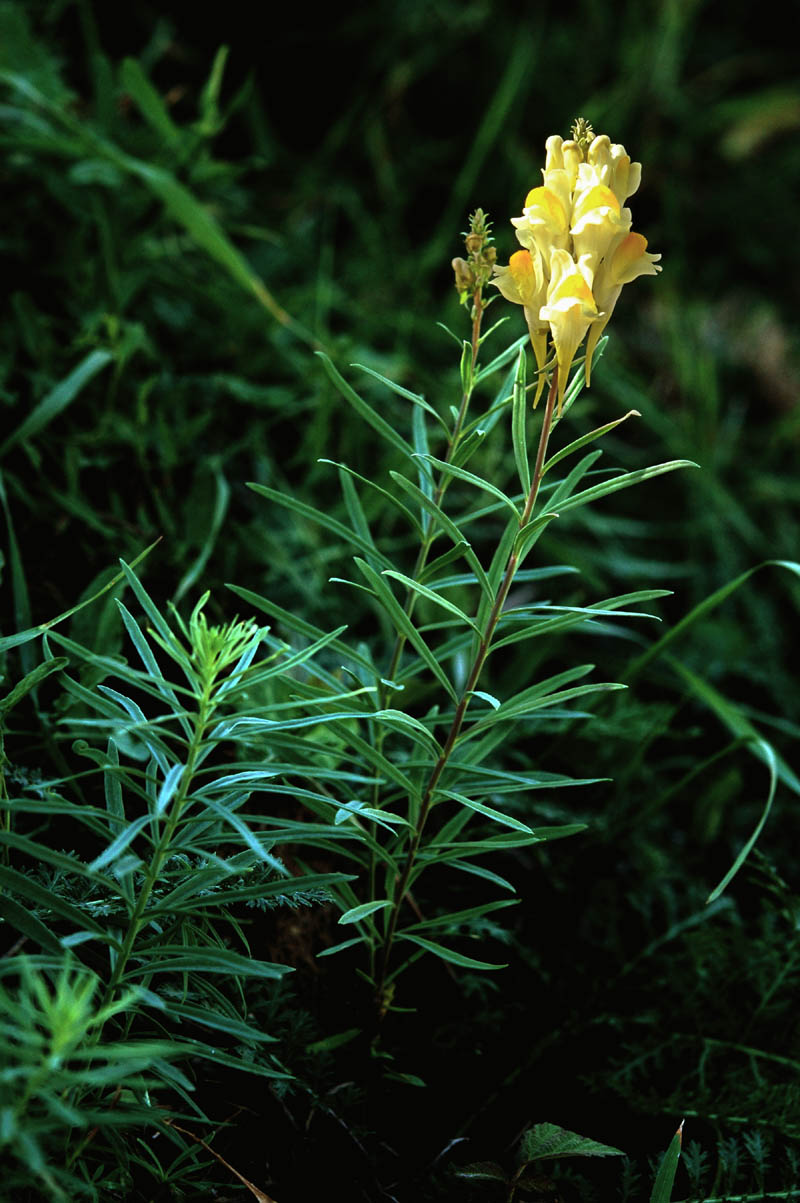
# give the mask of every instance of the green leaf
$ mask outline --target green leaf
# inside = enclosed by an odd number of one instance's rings
[[[340,374],[329,357],[323,351],[316,351],[323,364],[326,373],[342,395],[363,419],[405,456],[412,456],[412,448],[385,419],[380,416],[367,402],[363,400]]]
[[[344,472],[378,492],[386,501],[401,512],[420,535],[422,534],[422,529],[416,517],[397,497],[368,478],[356,472],[345,464],[322,457],[317,462],[331,465]]]
[[[658,656],[677,638],[692,625],[709,614],[752,576],[765,567],[780,567],[800,577],[800,563],[780,560],[767,560],[744,572],[713,592],[691,610],[644,653],[633,662],[625,675],[628,681],[652,660]]]
[[[427,454],[424,458],[441,472],[444,477],[453,476],[487,492],[508,507],[517,519],[519,519],[519,513],[516,506],[506,494],[488,481],[462,468],[458,468],[452,464]]]
[[[223,974],[239,977],[250,977],[264,979],[278,979],[293,971],[292,967],[262,961],[252,957],[235,953],[229,950],[204,946],[190,949],[177,945],[150,946],[139,955],[140,964],[131,964],[122,979],[128,981],[158,973],[187,972]]]
[[[29,899],[36,904],[38,910],[46,916],[57,915],[66,920],[77,930],[89,928],[97,935],[102,937],[106,943],[116,944],[115,940],[107,938],[103,928],[87,913],[67,901],[35,880],[9,867],[0,866],[0,884],[11,894],[20,895]],[[20,848],[36,859],[37,846],[34,841],[26,841]],[[74,872],[74,867],[59,863],[58,867]],[[15,841],[12,846],[20,847],[19,841]],[[43,856],[39,859],[48,859]]]
[[[685,467],[700,467],[695,462],[681,459],[667,462],[617,476],[572,496],[568,499],[557,503],[561,514],[582,505],[591,503],[609,494],[629,487],[668,472]]]
[[[378,552],[373,542],[341,523],[331,515],[299,500],[291,495],[258,483],[248,482],[248,487],[257,493],[310,521],[329,530],[344,542],[353,545],[366,554],[375,557],[384,567],[390,567],[391,563],[383,554]]]
[[[452,614],[462,622],[469,626],[480,636],[481,632],[476,623],[454,604],[436,592],[399,572],[391,569],[385,569],[382,574],[398,580],[410,590],[422,596]]]
[[[445,434],[450,434],[446,423],[433,406],[422,396],[412,392],[367,366],[357,363],[349,365],[365,372],[387,386],[398,395],[410,401],[415,405],[420,407],[433,416],[442,428]]]
[[[422,490],[400,473],[390,471],[390,475],[398,485],[418,501],[421,507],[432,515],[440,527],[450,538],[455,545],[464,547],[464,558],[473,570],[482,590],[491,603],[495,598],[485,572],[469,542],[456,525]]]
[[[39,683],[52,673],[63,669],[69,662],[68,657],[54,657],[37,666],[23,677],[0,702],[0,716],[5,716],[25,695],[38,686]]]
[[[64,952],[61,943],[47,926],[30,911],[10,897],[0,895],[0,917],[15,930],[40,946],[43,950],[57,956]]]
[[[527,835],[535,834],[530,826],[513,817],[503,813],[454,791],[440,788],[437,793],[449,798],[471,810],[493,819],[502,825],[523,832]]]
[[[396,598],[382,576],[375,572],[370,565],[358,557],[353,558],[372,588],[378,600],[389,616],[397,631],[405,635],[430,670],[455,703],[458,700],[455,690],[440,663],[427,645],[414,624]]]
[[[464,968],[488,970],[495,970],[507,967],[507,963],[500,964],[484,962],[464,955],[434,942],[412,934],[398,933],[398,939],[408,940],[445,961]]]
[[[433,917],[403,928],[401,934],[415,933],[432,928],[439,928],[448,927],[452,929],[460,925],[491,912],[513,906],[519,905],[519,899],[502,899],[480,904],[460,911]]]
[[[344,912],[338,919],[338,924],[343,924],[359,922],[376,911],[393,905],[391,900],[386,899],[363,903]]]
[[[12,648],[28,642],[47,632],[52,627],[60,623],[86,607],[112,589],[124,579],[126,573],[122,572],[116,575],[94,594],[50,620],[28,629],[10,636],[0,637],[0,653],[6,652]],[[160,538],[151,544],[132,561],[131,568],[144,559],[160,540]]]
[[[707,904],[713,902],[722,894],[745,861],[755,845],[768,818],[772,805],[778,781],[777,766],[774,754],[770,745],[762,740],[760,743],[769,767],[770,779],[768,795],[761,815],[753,832],[735,859],[734,863],[717,886],[711,892],[706,900]]]
[[[46,395],[14,432],[6,438],[0,447],[0,458],[18,442],[31,438],[37,434],[60,414],[95,376],[112,361],[113,357],[108,351],[94,350],[87,355],[73,371]]]
[[[650,1199],[650,1203],[671,1203],[672,1190],[681,1152],[683,1122],[682,1120],[662,1161],[654,1183],[653,1189]]]
[[[542,474],[543,477],[555,465],[618,426],[630,418],[641,416],[639,410],[631,409],[622,417],[593,430],[570,443],[551,456],[545,463]]]
[[[512,441],[515,460],[523,494],[527,497],[531,486],[530,469],[528,460],[526,426],[527,414],[526,381],[527,359],[524,345],[520,350],[517,363],[512,402]]]
[[[525,1164],[537,1161],[576,1156],[624,1156],[623,1151],[582,1136],[551,1123],[540,1123],[527,1130],[521,1138],[519,1153],[519,1161]]]
[[[173,148],[177,147],[183,139],[182,131],[173,123],[166,106],[160,95],[146,76],[138,60],[131,58],[125,58],[122,63],[121,78],[123,87],[136,104],[142,116],[165,144]]]

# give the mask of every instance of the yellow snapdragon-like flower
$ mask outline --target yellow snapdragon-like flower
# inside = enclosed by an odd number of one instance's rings
[[[658,274],[660,256],[646,253],[647,240],[631,230],[632,214],[624,202],[637,191],[641,180],[641,164],[632,162],[623,145],[612,143],[607,135],[594,136],[588,124],[579,118],[568,141],[555,134],[547,139],[543,184],[528,192],[521,217],[511,219],[523,251],[515,252],[507,266],[496,266],[494,282],[506,299],[523,306],[539,373],[534,406],[541,395],[550,341],[558,364],[558,391],[559,413],[572,361],[588,330],[586,354],[586,382],[590,383],[591,356],[619,298],[622,287],[639,276]]]
[[[508,267],[495,267],[496,278],[494,282],[506,299],[515,303],[522,304],[538,369],[538,380],[534,403],[538,402],[545,382],[544,370],[547,354],[547,345],[549,329],[547,319],[542,319],[540,312],[547,299],[548,281],[544,274],[541,253],[535,247],[531,250],[521,250],[511,256]]]

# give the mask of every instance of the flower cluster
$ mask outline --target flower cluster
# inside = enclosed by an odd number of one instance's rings
[[[494,283],[506,299],[523,306],[540,375],[533,405],[542,393],[550,336],[554,345],[558,369],[559,413],[572,360],[587,331],[586,380],[589,385],[591,361],[595,346],[610,318],[623,286],[641,275],[654,275],[662,269],[656,265],[661,256],[647,253],[647,239],[631,230],[631,212],[623,204],[639,187],[642,165],[632,162],[621,144],[612,144],[607,134],[594,137],[590,127],[580,119],[573,129],[573,139],[566,141],[556,134],[547,140],[543,186],[533,188],[527,195],[522,216],[511,220],[523,249],[511,256],[508,266],[496,266]]]

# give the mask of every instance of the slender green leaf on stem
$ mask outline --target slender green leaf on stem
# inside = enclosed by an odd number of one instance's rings
[[[495,486],[482,478],[452,464],[438,459],[430,455],[426,455],[425,460],[439,470],[445,477],[451,475],[489,493],[509,508],[517,519],[519,519],[519,513],[516,506],[508,496]]]
[[[11,690],[6,696],[0,699],[0,717],[4,716],[28,693],[50,674],[66,667],[69,662],[68,657],[55,657],[38,665],[23,677]]]
[[[399,572],[389,569],[383,571],[382,575],[391,577],[398,580],[410,590],[425,598],[453,615],[476,631],[480,635],[480,631],[475,622],[456,606],[439,594]]]
[[[422,920],[402,929],[403,933],[414,933],[437,928],[449,928],[453,930],[458,926],[497,910],[519,905],[519,899],[502,899],[480,904],[457,912],[449,913]]]
[[[558,502],[560,513],[597,500],[609,494],[632,486],[665,473],[686,467],[700,467],[695,462],[681,459],[667,462],[614,477],[573,496],[562,502]]]
[[[205,946],[192,949],[182,948],[167,944],[162,946],[148,945],[147,956],[139,965],[129,965],[121,980],[128,981],[152,974],[193,972],[226,974],[237,977],[251,977],[265,979],[278,979],[294,971],[292,967],[263,961],[224,949]]]
[[[388,615],[398,632],[407,638],[430,670],[452,699],[457,703],[458,699],[454,688],[438,660],[427,645],[414,624],[396,598],[382,576],[377,573],[364,561],[358,557],[354,557],[356,563],[374,591],[377,599]]]
[[[0,918],[13,929],[40,946],[43,950],[59,957],[63,952],[63,946],[57,938],[47,926],[31,912],[11,897],[0,895]]]
[[[527,835],[535,834],[530,826],[502,812],[448,789],[438,788],[436,793],[453,800],[470,810],[490,818],[502,825],[523,832]]]
[[[323,351],[317,351],[327,374],[342,395],[351,405],[361,417],[365,420],[383,437],[405,456],[411,456],[412,448],[402,436],[365,401],[361,398],[338,371],[329,357]]]
[[[594,464],[602,457],[603,453],[602,449],[596,449],[585,456],[573,467],[566,477],[555,485],[552,493],[549,497],[547,504],[552,509],[560,505],[563,500],[571,495],[578,483],[589,471]]]
[[[513,553],[517,558],[518,562],[522,563],[545,528],[551,521],[560,517],[558,512],[547,510],[539,515],[520,529],[513,546]]]
[[[377,551],[374,544],[327,513],[307,504],[288,494],[254,482],[248,482],[248,487],[257,493],[310,521],[329,530],[345,542],[355,546],[365,554],[373,556],[386,567],[391,567],[391,562],[381,553]]]
[[[91,604],[125,579],[126,574],[124,570],[116,575],[92,596],[65,611],[56,617],[48,621],[10,636],[0,637],[0,653],[4,653],[12,648],[28,642],[40,636],[56,625],[60,623]],[[160,540],[160,538],[151,544],[132,561],[131,568],[144,559]]]
[[[113,357],[108,351],[95,350],[90,352],[72,372],[44,397],[43,399],[13,432],[0,445],[0,458],[17,443],[35,436],[62,412],[78,395],[85,386],[105,367],[111,362]]]
[[[527,333],[518,338],[507,348],[488,364],[477,372],[475,379],[476,386],[486,378],[518,356],[520,351],[529,345],[529,337]]]
[[[509,644],[536,637],[540,635],[565,630],[598,617],[643,618],[659,621],[658,616],[642,612],[625,610],[619,608],[633,603],[671,595],[672,590],[643,590],[594,603],[584,607],[542,607],[542,613],[546,615],[556,611],[552,617],[539,618],[536,610],[530,611],[529,620],[517,629],[493,641],[491,652]],[[511,622],[518,616],[523,617],[523,608],[504,610],[498,630],[506,630]]]
[[[489,963],[472,958],[424,938],[403,932],[397,932],[397,939],[402,939],[412,942],[427,951],[432,953],[445,961],[464,968],[486,970],[494,970],[506,968],[507,964]]]
[[[710,613],[753,575],[765,567],[780,567],[800,577],[800,563],[781,560],[767,560],[744,572],[709,595],[673,626],[654,644],[631,664],[625,675],[627,681],[635,675],[647,664],[659,655],[690,626]]]
[[[267,614],[282,624],[289,630],[314,640],[326,639],[326,634],[320,628],[287,610],[265,597],[250,590],[228,582],[226,587],[258,610]],[[331,641],[331,647],[339,653],[372,675],[376,675],[376,669],[370,661],[348,645],[337,638]]]
[[[322,457],[317,462],[331,465],[348,474],[357,480],[373,489],[377,492],[395,508],[403,514],[421,537],[422,529],[414,514],[393,494],[379,486],[373,481],[356,472],[345,464]]]
[[[570,443],[550,457],[545,463],[543,470],[543,476],[555,465],[597,439],[601,437],[630,418],[641,416],[639,410],[631,409],[622,417],[593,430]]]
[[[423,396],[414,393],[367,366],[357,363],[349,365],[365,372],[387,386],[398,395],[410,401],[415,405],[420,407],[433,416],[442,428],[445,434],[449,435],[449,430],[446,423],[436,410]]]
[[[612,682],[599,682],[601,683],[583,685],[560,691],[541,698],[523,702],[512,701],[503,705],[497,710],[480,719],[460,736],[461,743],[481,733],[488,727],[508,719],[518,719],[526,717],[542,709],[597,692],[608,692],[626,689],[625,685]]]
[[[142,116],[164,143],[174,149],[183,142],[183,133],[171,118],[165,102],[145,74],[138,60],[131,58],[125,58],[122,64],[121,75],[123,88],[137,106]]]
[[[0,865],[0,885],[11,894],[20,895],[33,901],[40,910],[49,914],[54,914],[65,920],[76,930],[88,928],[112,946],[116,944],[115,940],[106,936],[104,928],[92,918],[89,914],[63,899],[59,894],[47,888],[34,879],[11,868]],[[18,840],[9,842],[37,860],[36,851],[38,846],[35,841],[26,841],[21,846]],[[86,876],[85,867],[79,862],[73,862],[66,866],[63,861],[56,866],[72,873],[83,871]]]
[[[392,902],[388,899],[365,902],[346,911],[339,917],[338,922],[340,924],[359,922],[366,918],[378,910],[392,906]]]
[[[527,414],[526,379],[527,362],[525,346],[519,352],[513,389],[512,412],[512,441],[515,460],[523,494],[527,496],[531,488],[530,469],[528,459],[526,426]]]
[[[417,500],[422,508],[430,513],[440,527],[456,545],[464,547],[464,558],[473,570],[482,590],[491,603],[494,599],[494,593],[490,586],[489,581],[471,545],[456,525],[431,498],[427,497],[415,484],[399,473],[391,471],[390,475],[402,489]]]
[[[649,1203],[671,1203],[672,1190],[681,1152],[683,1122],[682,1120],[663,1159],[656,1177]]]

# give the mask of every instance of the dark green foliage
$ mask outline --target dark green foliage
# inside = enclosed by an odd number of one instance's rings
[[[790,656],[798,602],[796,244],[800,102],[786,30],[746,4],[545,5],[388,3],[337,11],[335,34],[273,7],[268,49],[234,11],[154,20],[152,6],[0,2],[0,127],[6,319],[0,329],[0,504],[3,524],[0,839],[0,1197],[16,1200],[306,1198],[644,1202],[791,1199],[800,1191],[798,881],[791,837],[799,790],[796,668]],[[526,405],[523,321],[499,300],[487,317],[477,367],[449,268],[468,212],[489,209],[501,262],[516,248],[508,219],[537,178],[544,141],[581,111],[645,164],[636,222],[663,257],[664,275],[620,303],[601,362],[553,437],[537,515],[523,532],[513,529],[530,482],[541,412]],[[525,555],[416,854],[407,861],[410,837],[512,548]],[[524,1143],[550,1130],[629,1156],[547,1160]],[[679,1118],[686,1116],[681,1160],[656,1177]],[[393,881],[406,862],[411,896],[393,924]],[[217,680],[213,719],[206,707],[201,665]],[[376,979],[387,942],[390,952],[376,1020]],[[471,410],[452,440],[462,392]],[[702,470],[652,473],[690,459]]]

